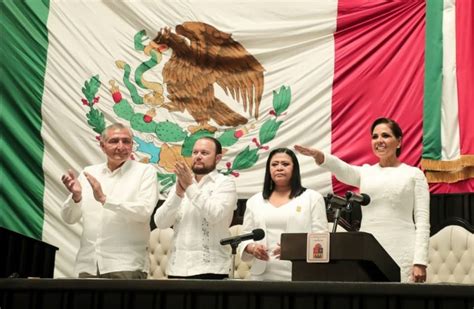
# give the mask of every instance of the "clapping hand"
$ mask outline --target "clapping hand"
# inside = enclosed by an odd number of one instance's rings
[[[190,168],[183,162],[178,161],[175,166],[175,173],[177,177],[176,192],[178,196],[183,197],[186,190],[192,183],[193,181],[193,174]]]
[[[103,193],[101,185],[99,181],[94,177],[90,174],[86,172],[84,172],[84,174],[85,176],[92,188],[94,197],[96,201],[100,202],[103,205],[105,203],[106,199],[106,195]]]
[[[61,180],[69,192],[72,193],[72,198],[76,204],[77,203],[82,199],[82,188],[79,181],[78,181],[76,176],[72,170],[68,170],[67,174],[64,174],[61,178]]]

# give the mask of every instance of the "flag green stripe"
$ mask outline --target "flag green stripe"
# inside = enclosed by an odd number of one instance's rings
[[[8,0],[1,3],[2,46],[1,59],[2,66],[1,99],[2,136],[1,145],[2,153],[1,180],[0,225],[23,234],[40,239],[42,238],[43,214],[44,177],[42,166],[44,145],[41,136],[41,106],[44,87],[44,76],[46,65],[48,41],[47,24],[49,0],[13,1]]]
[[[425,58],[425,76],[424,99],[423,143],[423,158],[437,160],[441,159],[441,106],[442,84],[443,79],[442,72],[443,50],[442,24],[443,22],[443,0],[428,0],[426,3],[426,35]]]

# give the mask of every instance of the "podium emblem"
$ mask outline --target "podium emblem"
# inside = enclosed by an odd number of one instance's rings
[[[308,233],[307,236],[307,263],[329,263],[330,239],[328,231],[323,233]]]

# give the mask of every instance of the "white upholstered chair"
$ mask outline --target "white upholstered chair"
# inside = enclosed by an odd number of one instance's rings
[[[162,279],[166,278],[166,268],[168,260],[168,254],[171,242],[174,232],[172,228],[165,229],[155,229],[150,233],[149,248],[149,255],[150,269],[148,277],[150,279]],[[250,277],[250,264],[241,261],[239,256],[236,256],[234,272],[235,279],[246,279]],[[229,228],[232,237],[241,234],[242,225],[235,225]],[[229,256],[230,254],[230,246],[227,246],[229,250]]]
[[[168,252],[170,248],[171,240],[174,234],[173,228],[161,229],[156,228],[151,232],[149,242],[149,254],[150,270],[148,276],[149,279],[157,279],[166,278],[166,268],[168,260]]]
[[[474,284],[474,234],[464,227],[459,225],[447,225],[430,238],[429,253],[429,260],[427,270],[427,283],[455,283]]]
[[[446,223],[447,225],[430,238],[429,251],[429,257],[427,271],[427,283],[451,283],[474,284],[474,235],[469,229],[473,230],[469,223],[461,220],[454,220]],[[340,225],[336,231],[340,232],[346,231]],[[332,231],[332,221],[329,224],[329,230]]]
[[[250,273],[251,263],[249,263],[241,261],[240,256],[237,254],[235,258],[234,277],[236,279],[249,279],[250,277]],[[230,230],[231,236],[235,236],[243,234],[242,233],[242,225],[235,225],[230,227]]]

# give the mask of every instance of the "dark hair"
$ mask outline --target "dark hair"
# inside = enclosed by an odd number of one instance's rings
[[[291,189],[290,198],[296,197],[302,194],[306,189],[302,186],[301,181],[300,169],[298,160],[294,152],[287,148],[276,148],[270,152],[266,163],[265,178],[264,177],[263,193],[262,194],[264,199],[268,199],[275,188],[275,184],[271,178],[270,169],[270,163],[273,156],[278,153],[282,153],[286,154],[291,157],[293,165],[293,170],[292,175],[290,181],[290,185]]]
[[[204,136],[197,139],[196,142],[199,140],[206,139],[212,141],[214,144],[215,145],[216,155],[222,154],[222,146],[220,142],[215,138],[211,136]]]
[[[380,124],[387,124],[396,138],[400,140],[400,147],[396,149],[396,156],[398,157],[401,153],[401,147],[402,149],[401,141],[403,134],[402,130],[397,122],[392,119],[383,117],[376,119],[372,124],[370,133],[373,134],[373,132],[376,126]]]

